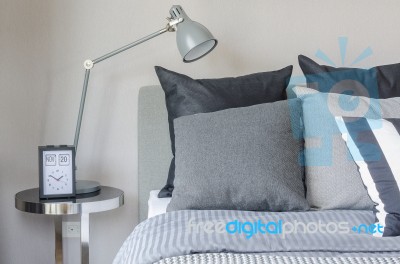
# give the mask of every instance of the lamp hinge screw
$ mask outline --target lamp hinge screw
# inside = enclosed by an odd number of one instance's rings
[[[88,69],[92,69],[94,65],[93,61],[88,59],[89,60],[85,60],[84,64],[84,68],[90,70]]]
[[[166,18],[168,22],[168,23],[166,27],[167,31],[171,32],[175,32],[177,28],[177,26],[176,25],[182,22],[183,22],[184,19],[182,18],[173,19],[172,17],[168,17]]]

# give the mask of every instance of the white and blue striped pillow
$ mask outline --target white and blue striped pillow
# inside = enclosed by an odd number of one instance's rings
[[[363,182],[367,189],[369,195],[375,204],[377,223],[382,226],[382,233],[377,231],[376,236],[400,236],[400,134],[400,119],[376,119],[336,117],[336,121],[349,150],[358,166]]]

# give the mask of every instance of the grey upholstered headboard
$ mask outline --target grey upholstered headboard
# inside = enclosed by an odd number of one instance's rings
[[[139,215],[139,220],[142,221],[147,218],[147,213],[148,207],[147,203],[150,190],[159,190],[165,185],[172,156],[168,126],[168,118],[165,103],[165,95],[160,86],[146,86],[139,89],[138,114],[138,185]]]

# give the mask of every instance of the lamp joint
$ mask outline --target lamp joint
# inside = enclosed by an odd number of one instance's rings
[[[167,20],[169,21],[167,25],[166,26],[167,31],[170,32],[175,32],[176,30],[176,25],[184,21],[184,19],[182,18],[173,19],[172,17],[168,17]]]
[[[88,70],[92,69],[94,65],[93,61],[89,59],[87,60],[85,60],[84,63],[84,68]]]

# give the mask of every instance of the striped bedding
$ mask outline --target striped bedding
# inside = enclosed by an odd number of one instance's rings
[[[181,211],[171,212],[148,219],[137,226],[121,247],[113,263],[122,263],[143,264],[160,262],[160,264],[169,263],[247,263],[240,260],[249,259],[248,263],[375,263],[399,263],[400,253],[400,237],[375,237],[371,233],[359,232],[367,229],[362,228],[373,224],[375,219],[372,212],[347,210],[339,211],[279,212],[266,212],[230,211],[218,210],[213,211],[206,210],[202,211]],[[257,232],[248,232],[251,228],[240,229],[238,223],[244,225],[249,224],[272,223],[269,227],[270,232],[261,232],[259,228]],[[298,232],[289,232],[296,223],[298,227]],[[304,232],[302,224],[309,225],[308,233]],[[288,232],[283,232],[282,226],[287,225],[284,229]],[[322,262],[314,262],[317,257]],[[239,230],[248,230],[240,234]],[[230,232],[223,230],[225,226]],[[234,262],[235,258],[239,261]]]
[[[292,264],[392,264],[390,263],[396,264],[400,263],[400,259],[393,257],[299,257],[277,256],[241,254],[223,253],[210,253],[208,254],[196,254],[174,257],[165,259],[158,262],[155,264],[218,264],[251,264]]]

